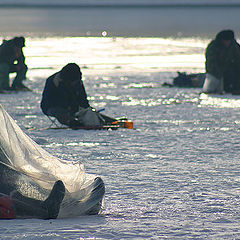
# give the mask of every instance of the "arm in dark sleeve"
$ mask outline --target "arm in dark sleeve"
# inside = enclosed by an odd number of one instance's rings
[[[236,42],[235,41],[234,48],[234,53],[235,55],[234,60],[234,64],[236,68],[238,71],[239,73],[240,71],[240,45]]]
[[[15,54],[14,47],[11,41],[4,41],[2,45],[0,47],[0,62],[8,63],[9,64],[13,64],[13,63],[16,58]]]
[[[79,106],[84,108],[88,108],[90,106],[89,104],[89,100],[88,102],[87,96],[84,85],[80,83],[78,89],[78,96]]]
[[[21,53],[19,57],[17,59],[18,64],[26,65],[25,64],[25,57],[21,48]]]

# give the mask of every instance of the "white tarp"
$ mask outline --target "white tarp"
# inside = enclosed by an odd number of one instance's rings
[[[0,192],[4,190],[6,195],[10,193],[6,191],[16,190],[25,196],[41,200],[45,200],[53,186],[55,181],[60,180],[64,183],[66,190],[65,196],[60,208],[59,217],[70,217],[85,214],[97,214],[102,208],[102,201],[104,194],[104,183],[98,179],[94,175],[86,174],[83,165],[80,161],[72,161],[62,160],[50,154],[42,148],[23,132],[20,128],[4,109],[0,104],[0,188]]]

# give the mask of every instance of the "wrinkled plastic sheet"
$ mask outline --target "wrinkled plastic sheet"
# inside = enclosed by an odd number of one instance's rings
[[[48,196],[56,180],[60,180],[64,183],[66,191],[65,196],[61,205],[58,218],[72,217],[87,214],[96,214],[101,212],[103,206],[104,190],[104,184],[96,176],[85,173],[83,164],[79,161],[74,161],[62,160],[50,154],[42,148],[23,132],[17,124],[3,108],[0,104],[0,188],[0,192],[7,194],[15,190],[19,191],[22,195],[39,200],[45,200]]]

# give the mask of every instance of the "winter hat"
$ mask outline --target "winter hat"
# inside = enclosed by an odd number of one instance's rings
[[[71,82],[76,80],[80,80],[82,75],[80,68],[77,64],[73,63],[70,63],[65,66],[64,66],[60,72],[60,78],[64,80],[65,81]]]
[[[234,32],[231,30],[224,30],[220,32],[219,32],[216,37],[217,40],[233,40],[234,38]]]
[[[15,37],[14,39],[13,37],[13,42],[16,47],[22,47],[20,48],[25,47],[25,38],[23,37]]]

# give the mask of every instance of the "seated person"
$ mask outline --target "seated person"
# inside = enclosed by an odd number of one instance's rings
[[[22,50],[25,45],[25,41],[24,37],[15,37],[15,38],[8,40],[3,40],[3,42],[0,47],[0,90],[24,90],[22,91],[30,90],[22,83],[24,82],[22,81],[26,79],[26,73],[28,69],[26,64],[25,63],[25,57]],[[10,88],[10,85],[9,74],[11,73],[15,73],[16,71],[16,76],[11,86]]]
[[[65,194],[65,188],[63,182],[59,180],[54,184],[53,188],[48,197],[45,201],[42,201],[30,198],[24,196],[20,193],[16,191],[12,191],[10,195],[0,194],[0,219],[24,218],[30,218],[49,219],[53,219],[57,218],[59,212],[60,206]]]
[[[203,88],[203,92],[208,93],[220,93],[224,92],[235,93],[240,93],[240,46],[235,39],[233,30],[223,30],[217,34],[216,38],[209,43],[206,50],[206,70],[207,76]]]
[[[84,125],[77,117],[76,114],[84,110],[88,109],[91,113],[94,112],[90,106],[88,101],[86,92],[82,80],[82,74],[80,68],[76,63],[70,63],[65,66],[58,72],[49,77],[46,81],[42,96],[41,104],[41,108],[44,114],[48,116],[53,116],[62,124],[72,127],[72,128]],[[96,125],[100,125],[104,122],[112,122],[116,120],[95,112],[96,113],[91,116],[98,118]]]

